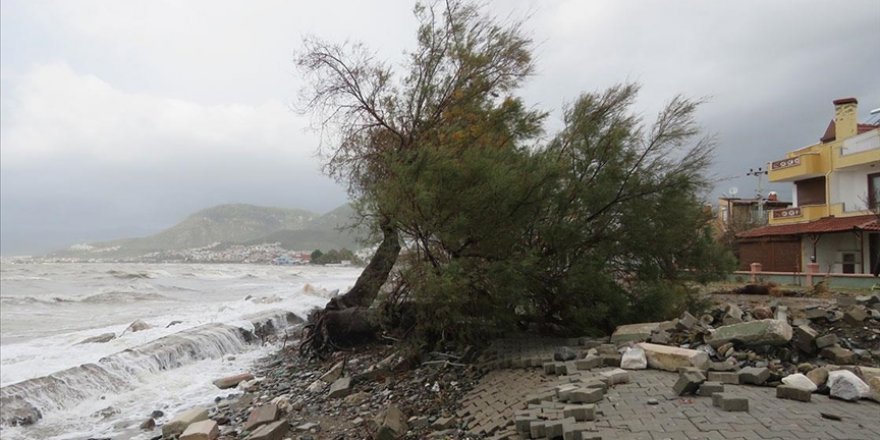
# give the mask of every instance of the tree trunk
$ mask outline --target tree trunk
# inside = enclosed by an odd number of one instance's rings
[[[305,328],[305,337],[300,346],[300,353],[311,353],[320,357],[340,347],[349,347],[373,340],[380,328],[373,312],[369,307],[377,297],[380,289],[387,279],[399,255],[401,248],[397,231],[387,219],[380,225],[383,235],[383,239],[367,266],[357,280],[353,288],[343,295],[331,299],[325,308],[310,315],[309,322]]]

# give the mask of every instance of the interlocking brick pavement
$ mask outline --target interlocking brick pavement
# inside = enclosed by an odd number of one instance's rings
[[[649,440],[672,439],[766,440],[771,439],[860,439],[873,440],[880,439],[880,404],[863,400],[857,403],[845,402],[814,394],[812,402],[777,399],[774,388],[742,385],[725,385],[726,393],[749,398],[750,412],[727,412],[712,406],[711,397],[677,397],[672,390],[678,374],[652,370],[630,371],[631,382],[609,388],[603,400],[599,402],[597,421],[586,422],[590,430],[602,435],[603,439],[642,439]],[[520,439],[513,428],[514,411],[526,408],[529,396],[550,392],[555,386],[572,381],[589,381],[608,369],[585,371],[564,377],[545,376],[540,368],[490,371],[465,398],[458,416],[467,421],[471,432],[501,438]],[[823,412],[842,416],[841,422],[820,417]],[[658,400],[657,405],[648,405],[648,399]]]

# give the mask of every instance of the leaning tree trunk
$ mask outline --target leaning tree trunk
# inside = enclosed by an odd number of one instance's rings
[[[378,295],[380,289],[388,278],[401,250],[398,233],[389,220],[384,220],[380,226],[383,236],[383,240],[352,288],[345,294],[331,299],[325,308],[312,313],[305,328],[305,336],[300,346],[300,352],[304,354],[310,353],[320,357],[340,347],[353,346],[373,339],[380,327],[370,306]]]

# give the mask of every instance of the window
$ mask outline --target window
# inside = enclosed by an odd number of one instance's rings
[[[868,181],[868,208],[874,210],[878,209],[878,202],[880,202],[880,173],[875,173],[867,175]]]
[[[856,253],[841,253],[842,265],[842,272],[845,274],[855,274],[856,257]]]
[[[820,205],[826,203],[825,180],[825,176],[807,179],[795,182],[797,195],[798,206],[813,205]]]

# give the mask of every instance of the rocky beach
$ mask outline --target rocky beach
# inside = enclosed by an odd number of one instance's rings
[[[297,349],[299,330],[296,326],[270,336],[284,346],[247,369],[230,376],[202,378],[213,382],[212,404],[196,405],[173,414],[143,414],[142,428],[152,439],[264,439],[527,438],[639,438],[666,433],[663,438],[837,438],[876,438],[880,429],[880,294],[844,294],[813,297],[798,292],[784,297],[719,292],[710,296],[714,304],[700,317],[687,313],[671,321],[620,326],[611,336],[557,339],[510,335],[478,350],[469,346],[453,352],[403,356],[391,340],[350,351],[339,351],[322,361],[302,357]],[[726,414],[753,419],[754,425],[738,426]],[[632,422],[648,412],[655,425]]]

